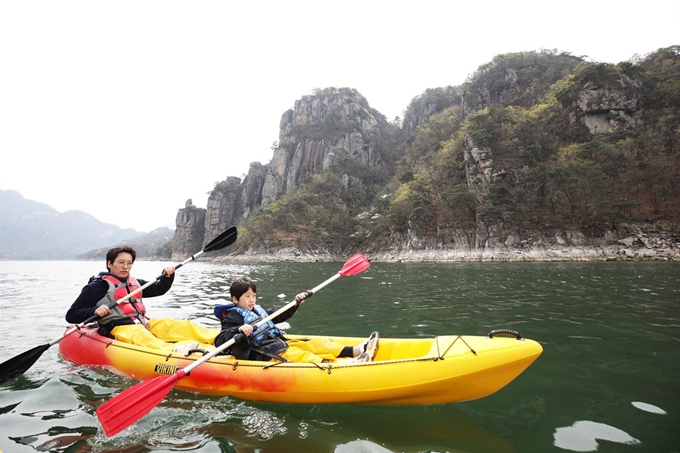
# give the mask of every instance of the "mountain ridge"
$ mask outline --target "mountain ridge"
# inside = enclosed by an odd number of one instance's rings
[[[168,228],[160,228],[148,233],[142,233],[132,229],[124,229],[112,224],[102,222],[84,211],[72,210],[61,213],[47,204],[24,198],[19,192],[12,190],[0,190],[0,260],[48,260],[99,259],[105,257],[106,249],[122,243],[137,244],[142,259],[161,258],[169,258],[169,250],[161,251],[163,246],[169,243],[174,233]]]

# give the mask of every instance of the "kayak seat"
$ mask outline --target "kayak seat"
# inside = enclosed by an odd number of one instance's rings
[[[389,360],[401,360],[421,357],[430,355],[434,341],[433,339],[420,339],[412,340],[399,340],[385,341],[381,342],[376,354],[374,361]]]
[[[226,303],[228,304],[223,304],[215,306],[214,309],[214,314],[217,319],[221,321],[228,311],[235,307],[235,304],[231,303]]]

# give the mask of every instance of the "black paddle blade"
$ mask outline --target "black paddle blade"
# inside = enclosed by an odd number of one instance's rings
[[[22,374],[30,368],[38,359],[51,345],[49,344],[43,344],[10,359],[0,364],[0,384],[6,381]]]
[[[237,231],[236,227],[231,227],[222,233],[211,241],[204,247],[203,252],[207,252],[221,249],[227,246],[232,244],[236,241],[237,237]]]

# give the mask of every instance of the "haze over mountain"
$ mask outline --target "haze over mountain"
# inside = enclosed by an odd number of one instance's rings
[[[104,223],[87,213],[74,210],[61,213],[46,204],[24,198],[20,193],[13,190],[0,190],[0,260],[7,260],[68,260],[96,249],[106,249],[121,243],[144,243],[154,237],[154,248],[171,241],[174,232],[170,228],[161,227],[149,233],[144,233],[131,229],[123,229],[115,225]],[[148,255],[147,248],[143,246],[141,256]],[[95,254],[87,257],[98,258],[101,253]]]

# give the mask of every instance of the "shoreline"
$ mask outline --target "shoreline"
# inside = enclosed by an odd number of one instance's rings
[[[415,263],[430,262],[442,263],[453,262],[579,262],[602,261],[680,261],[680,231],[676,228],[663,229],[659,225],[621,224],[618,230],[606,230],[601,237],[586,237],[581,231],[567,231],[549,230],[541,232],[527,232],[521,235],[511,234],[501,237],[469,238],[467,232],[458,230],[442,231],[434,238],[422,238],[411,232],[393,235],[378,244],[341,253],[331,245],[306,247],[298,244],[278,244],[278,248],[243,246],[228,254],[214,257],[212,261],[227,261],[245,263],[280,262],[340,262],[357,253],[361,253],[371,262],[411,262]]]
[[[501,247],[479,250],[444,249],[367,251],[362,253],[370,262],[393,262],[414,263],[433,262],[438,263],[459,262],[605,262],[680,261],[680,249],[674,247],[668,248],[605,246],[581,246],[577,247],[556,247],[521,249]],[[210,260],[219,262],[226,261],[244,263],[283,262],[341,262],[357,252],[349,253],[345,256],[322,251],[302,250],[294,248],[286,248],[275,251],[250,251],[222,256]]]

